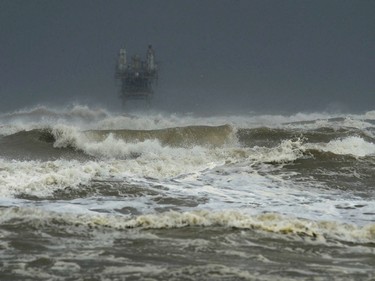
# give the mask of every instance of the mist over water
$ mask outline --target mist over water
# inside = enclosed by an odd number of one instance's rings
[[[375,148],[374,57],[375,1],[330,0],[298,1],[215,0],[183,1],[166,0],[118,1],[84,0],[77,1],[1,0],[0,8],[0,280],[117,280],[331,280],[375,280]],[[123,106],[114,76],[118,50],[125,47],[129,60],[134,54],[144,58],[149,44],[153,46],[159,76],[152,102],[132,101]]]
[[[33,280],[167,280],[360,280],[374,279],[375,209],[374,173],[375,161],[375,111],[368,111],[360,114],[300,113],[292,115],[230,114],[200,115],[151,111],[114,112],[102,107],[75,105],[63,108],[41,106],[4,113],[0,115],[0,275],[0,279]]]
[[[374,2],[366,0],[354,3],[350,0],[314,1],[250,1],[246,0],[228,1],[173,1],[167,0],[162,3],[148,0],[140,1],[113,1],[106,3],[99,1],[83,0],[73,3],[67,1],[47,2],[42,0],[24,1],[3,0],[0,4],[0,36],[2,40],[0,83],[1,111],[7,111],[38,104],[53,106],[75,102],[92,106],[97,104],[120,111],[117,95],[118,88],[114,80],[114,70],[119,49],[126,48],[129,57],[136,54],[143,58],[149,44],[153,45],[160,70],[153,108],[170,112],[227,113],[234,114],[251,112],[293,114],[300,112],[360,112],[373,110],[374,80],[373,54],[375,21],[373,16]]]

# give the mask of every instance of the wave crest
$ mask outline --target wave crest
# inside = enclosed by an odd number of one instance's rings
[[[337,139],[329,142],[328,144],[320,145],[319,148],[323,151],[341,155],[352,155],[358,157],[370,156],[375,154],[375,143],[368,142],[361,137],[352,136],[342,139]]]
[[[222,227],[269,232],[290,237],[308,237],[312,240],[322,243],[326,243],[332,240],[344,242],[365,243],[375,243],[375,224],[369,224],[361,226],[330,221],[314,221],[287,216],[276,213],[264,213],[256,215],[251,215],[235,210],[215,211],[203,210],[199,210],[188,212],[181,212],[171,211],[160,213],[141,215],[135,217],[86,214],[62,213],[57,213],[36,209],[12,207],[0,210],[0,224],[21,224],[25,226],[44,228],[51,226],[55,229],[61,228],[61,231],[67,231],[71,233],[75,231],[84,231],[83,226],[87,229],[98,228],[129,229],[129,228],[148,229],[168,229],[190,227]]]

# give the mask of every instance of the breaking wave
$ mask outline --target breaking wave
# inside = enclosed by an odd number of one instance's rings
[[[235,148],[242,150],[251,149],[251,154],[259,159],[263,157],[265,162],[275,162],[292,161],[303,156],[306,151],[312,149],[342,155],[352,155],[356,157],[370,156],[375,154],[375,148],[374,139],[363,132],[355,129],[346,129],[334,130],[330,128],[321,128],[309,131],[265,128],[245,129],[236,129],[229,125],[213,126],[198,126],[176,127],[154,130],[93,130],[81,131],[74,127],[61,124],[48,128],[22,131],[0,138],[0,146],[3,147],[1,154],[4,157],[23,159],[45,159],[42,155],[49,155],[49,159],[80,157],[80,153],[84,153],[88,156],[118,158],[135,157],[143,152],[151,152],[156,148],[164,147],[179,148],[191,148],[197,146],[209,148],[224,147],[228,149]]]
[[[164,280],[194,277],[199,279],[205,271],[212,280],[221,274],[222,279],[255,279],[261,276],[264,280],[282,278],[281,270],[292,269],[287,275],[298,279],[356,277],[372,277],[375,236],[374,212],[375,118],[374,112],[358,115],[335,115],[322,113],[282,115],[214,116],[181,115],[150,112],[127,114],[80,106],[59,109],[40,106],[32,109],[0,115],[0,238],[0,251],[4,257],[1,273],[6,280],[18,275],[22,279],[64,279],[71,270],[77,278],[121,279],[124,273],[131,279],[147,278]],[[247,274],[249,260],[256,269],[254,275]],[[300,271],[288,265],[305,265]],[[86,274],[88,263],[92,269]]]
[[[90,108],[84,105],[73,105],[75,106],[60,109],[52,108],[40,105],[33,108],[19,110],[11,113],[7,113],[0,115],[1,120],[12,120],[37,121],[35,120],[41,121],[50,119],[54,121],[66,119],[71,120],[78,119],[87,120],[85,121],[102,119],[109,116],[109,113],[105,110],[99,108],[95,109]]]
[[[36,159],[43,159],[43,154],[48,154],[51,159],[56,159],[65,155],[69,157],[73,151],[78,152],[83,152],[90,156],[122,158],[125,157],[133,157],[143,151],[147,151],[147,146],[162,146],[190,148],[196,146],[204,146],[213,147],[222,146],[234,139],[233,136],[233,129],[228,125],[214,127],[206,126],[193,126],[172,128],[156,130],[100,130],[78,131],[76,127],[62,125],[58,125],[50,129],[36,129],[28,131],[21,131],[11,135],[3,137],[0,141],[0,145],[4,146],[3,155],[4,156],[26,159],[28,155],[34,154]]]
[[[248,214],[235,210],[217,211],[199,210],[188,212],[182,212],[170,211],[162,213],[136,216],[117,216],[65,213],[58,213],[37,209],[10,207],[12,208],[0,209],[0,225],[10,225],[15,224],[33,228],[44,229],[51,227],[56,231],[66,232],[70,233],[86,231],[93,228],[111,228],[120,230],[132,228],[145,229],[166,229],[190,227],[220,227],[270,232],[291,237],[295,236],[311,238],[314,241],[325,243],[331,240],[344,242],[367,243],[375,243],[375,224],[368,224],[364,226],[358,226],[345,223],[326,221],[313,221],[294,217],[290,217],[275,213],[266,213],[255,215]]]
[[[352,155],[357,157],[361,157],[375,155],[375,144],[371,142],[367,142],[366,140],[361,137],[356,136],[353,136],[342,139],[333,140],[326,144],[318,146],[323,151],[341,155]]]
[[[158,140],[162,145],[180,147],[189,147],[197,145],[206,146],[221,146],[230,140],[233,130],[230,125],[225,125],[221,126],[196,126],[178,127],[155,130],[99,130],[93,131],[93,130],[85,132],[85,134],[90,140],[101,141],[106,140],[110,136],[116,139],[120,139],[126,142],[142,142],[146,140]]]

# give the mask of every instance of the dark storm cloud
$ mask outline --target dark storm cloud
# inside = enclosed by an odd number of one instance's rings
[[[0,92],[2,109],[14,108],[41,103],[62,103],[73,101],[114,105],[118,103],[114,78],[114,66],[118,49],[125,45],[129,54],[138,53],[143,55],[149,42],[153,44],[161,66],[160,81],[154,105],[176,111],[184,110],[259,111],[297,111],[334,109],[365,110],[374,108],[374,86],[375,1],[219,1],[93,1],[1,0],[0,5]]]

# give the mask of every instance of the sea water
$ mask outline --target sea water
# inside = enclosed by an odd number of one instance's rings
[[[338,114],[318,113],[287,115],[227,115],[205,116],[149,112],[125,114],[80,105],[58,110],[40,106],[32,109],[0,114],[0,280],[375,280],[375,115],[373,111],[360,114]]]

